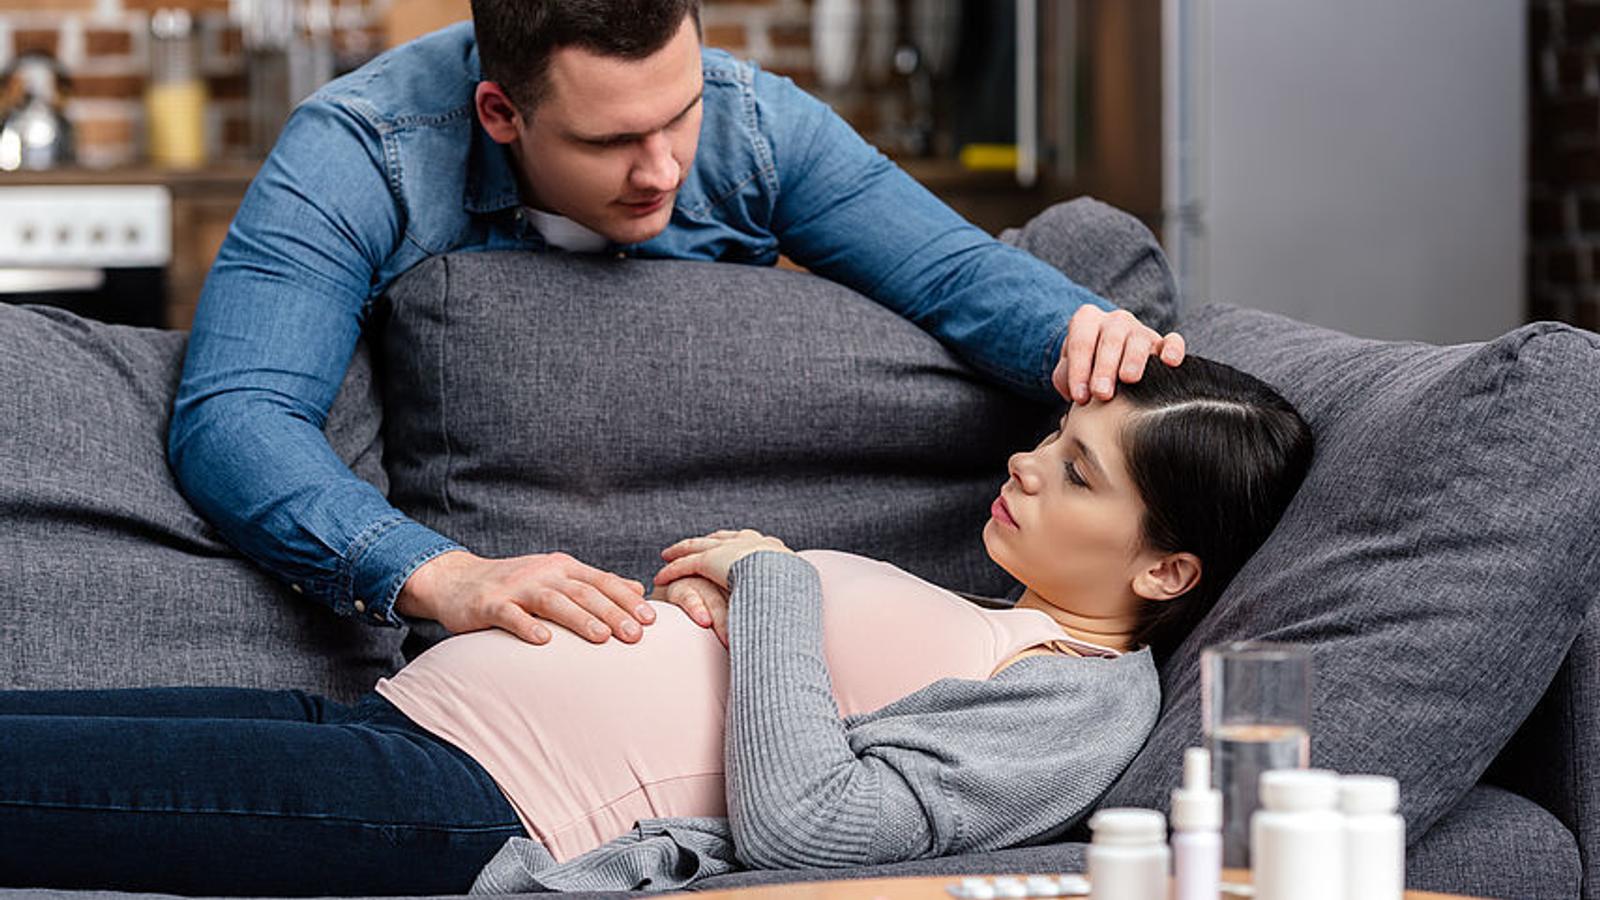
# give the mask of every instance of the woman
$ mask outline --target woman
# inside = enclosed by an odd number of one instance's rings
[[[539,647],[494,630],[447,639],[350,707],[295,692],[195,689],[0,693],[0,884],[210,893],[427,893],[479,889],[675,887],[732,868],[861,865],[998,848],[1050,836],[1079,819],[1143,744],[1159,709],[1155,661],[1173,649],[1272,529],[1310,463],[1311,434],[1293,408],[1256,379],[1193,356],[1176,368],[1155,366],[1113,401],[1070,407],[1056,432],[1013,458],[982,535],[990,557],[1025,586],[1014,609],[984,610],[889,565],[833,551],[796,552],[756,532],[720,532],[667,547],[658,585],[697,583],[711,601],[717,636],[663,603],[647,641],[594,645],[565,632]]]

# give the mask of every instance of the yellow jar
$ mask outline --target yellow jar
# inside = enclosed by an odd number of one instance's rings
[[[157,166],[176,168],[199,168],[207,161],[207,119],[208,92],[198,66],[197,43],[192,20],[188,12],[181,9],[160,9],[151,16],[151,66],[145,94],[146,134],[150,161]]]

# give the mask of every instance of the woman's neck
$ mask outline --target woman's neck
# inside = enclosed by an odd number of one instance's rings
[[[1078,614],[1061,608],[1028,588],[1016,604],[1014,608],[1038,610],[1051,617],[1070,636],[1076,639],[1112,649],[1127,651],[1134,649],[1132,637],[1136,626],[1136,618],[1132,616],[1112,618],[1091,617]]]

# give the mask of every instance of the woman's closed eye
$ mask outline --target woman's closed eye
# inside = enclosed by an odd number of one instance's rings
[[[1071,460],[1064,462],[1064,469],[1067,480],[1075,486],[1086,488],[1088,487],[1088,483],[1078,471],[1074,463]]]

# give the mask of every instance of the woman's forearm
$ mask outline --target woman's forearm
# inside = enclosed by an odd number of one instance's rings
[[[763,868],[837,867],[916,857],[932,843],[912,786],[880,759],[858,757],[851,747],[835,702],[823,649],[821,585],[816,572],[803,558],[765,551],[744,558],[731,569],[730,632],[731,672],[726,751],[728,810],[738,856],[746,865]]]

